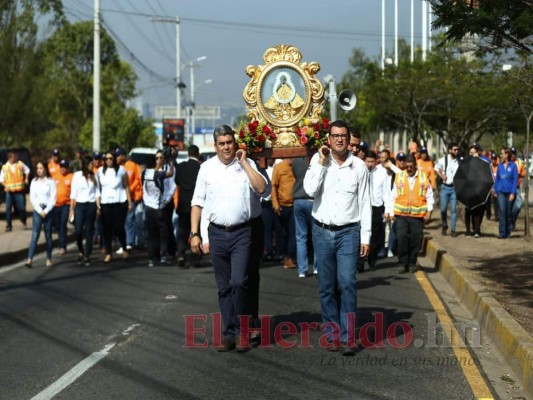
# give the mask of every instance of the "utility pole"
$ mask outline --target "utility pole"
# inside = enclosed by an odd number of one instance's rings
[[[410,51],[410,60],[412,64],[414,61],[414,0],[411,0],[410,5],[410,26],[411,30]]]
[[[394,63],[395,67],[398,67],[398,0],[395,0],[394,16],[395,20],[394,27],[394,39],[395,43],[394,56]]]
[[[93,81],[93,151],[100,151],[100,86],[100,58],[101,60],[100,51],[100,0],[95,0],[94,5],[94,36],[93,59],[93,74],[94,72]]]
[[[424,0],[422,2],[422,60],[426,62],[427,54],[427,19],[428,15],[427,8],[427,2],[428,1]]]
[[[381,21],[382,26],[381,49],[381,67],[383,71],[385,68],[385,0],[382,0]]]
[[[190,110],[191,116],[191,133],[194,138],[195,130],[195,89],[194,72],[194,68],[201,66],[199,62],[204,60],[208,57],[204,56],[196,58],[196,62],[192,61],[188,64],[190,71],[190,92],[191,106]]]
[[[152,22],[172,23],[176,25],[176,114],[177,118],[181,118],[181,90],[183,86],[181,80],[181,71],[180,48],[180,21],[178,15],[174,18],[162,18],[164,17],[151,18]]]

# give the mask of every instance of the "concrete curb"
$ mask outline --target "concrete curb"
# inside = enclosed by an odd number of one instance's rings
[[[478,285],[470,272],[457,267],[459,263],[454,257],[450,255],[437,243],[430,238],[424,242],[424,250],[426,255],[433,263],[435,272],[439,271],[454,290],[459,299],[468,309],[472,313],[482,329],[483,334],[487,334],[493,342],[517,375],[522,378],[521,384],[526,391],[533,396],[533,339],[524,329],[501,305],[497,300],[484,291],[483,287]]]

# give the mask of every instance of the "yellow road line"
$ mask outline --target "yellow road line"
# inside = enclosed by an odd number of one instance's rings
[[[422,271],[418,271],[415,275],[417,279],[435,311],[439,320],[443,326],[450,327],[450,329],[443,329],[451,345],[457,359],[462,360],[468,359],[471,355],[467,349],[463,340],[459,334],[451,318],[445,308],[439,297],[425,275]],[[459,363],[465,375],[476,398],[480,400],[493,400],[493,396],[485,380],[481,374],[476,363],[469,365],[471,363]],[[456,340],[451,339],[456,338]]]

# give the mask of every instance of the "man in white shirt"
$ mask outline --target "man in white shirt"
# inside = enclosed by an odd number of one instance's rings
[[[357,303],[356,286],[356,271],[359,258],[368,256],[370,247],[371,227],[371,206],[369,186],[368,170],[362,160],[354,156],[348,150],[349,137],[346,123],[339,120],[330,125],[328,140],[331,149],[324,145],[312,159],[304,180],[304,188],[308,195],[314,198],[312,215],[314,219],[313,234],[313,242],[318,262],[319,278],[319,290],[324,327],[330,340],[325,348],[330,351],[340,350],[343,355],[353,356],[356,349],[355,326],[355,316]]]
[[[448,144],[448,150],[449,154],[441,158],[437,163],[435,167],[435,171],[442,181],[442,184],[440,190],[440,206],[442,230],[442,235],[446,235],[448,227],[447,216],[447,211],[448,205],[450,205],[451,229],[451,237],[457,237],[456,231],[457,211],[456,212],[457,200],[453,180],[459,166],[458,157],[458,153],[459,149],[457,143],[452,142]]]
[[[390,189],[390,178],[387,173],[386,169],[382,167],[378,168],[376,163],[377,155],[373,150],[367,150],[365,157],[365,163],[369,173],[370,192],[371,196],[372,214],[372,232],[370,245],[371,245],[370,253],[367,260],[371,270],[375,270],[375,266],[378,258],[378,254],[382,244],[382,240],[384,237],[381,233],[384,228],[384,220],[385,204],[389,203]],[[362,260],[358,267],[358,272],[364,272],[364,263]]]
[[[217,155],[202,164],[199,172],[191,205],[191,249],[196,254],[211,252],[218,292],[219,303],[223,321],[223,334],[222,347],[218,351],[228,351],[235,348],[239,351],[247,351],[250,347],[249,338],[241,336],[240,317],[246,314],[246,306],[248,286],[248,269],[252,239],[250,218],[257,216],[252,212],[251,189],[258,194],[264,193],[267,188],[266,179],[258,172],[254,163],[247,159],[245,151],[237,149],[233,131],[229,126],[221,125],[215,129],[213,136]],[[200,235],[200,220],[209,221],[208,234],[210,244],[203,244]],[[207,215],[202,216],[204,209]]]
[[[406,156],[406,170],[396,175],[389,202],[388,201],[385,214],[387,218],[396,220],[396,232],[398,244],[399,273],[412,272],[416,272],[419,268],[417,262],[417,255],[420,249],[423,238],[423,230],[424,224],[430,219],[434,201],[433,196],[433,191],[429,179],[425,173],[417,170],[417,164],[413,155]]]

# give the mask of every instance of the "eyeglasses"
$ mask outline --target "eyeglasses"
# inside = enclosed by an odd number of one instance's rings
[[[334,140],[346,140],[348,137],[348,135],[346,134],[333,134],[329,136]]]

